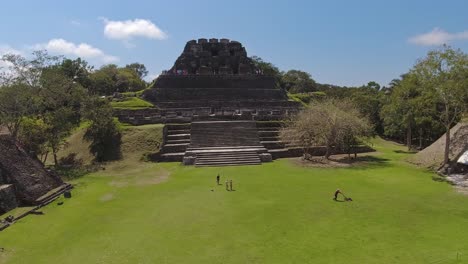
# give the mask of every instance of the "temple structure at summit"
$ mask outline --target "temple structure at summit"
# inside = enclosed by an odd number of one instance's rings
[[[278,138],[279,123],[258,123],[264,121],[279,121],[297,113],[300,107],[299,103],[289,100],[286,92],[281,88],[273,76],[265,75],[248,56],[245,47],[239,42],[226,39],[207,39],[189,40],[172,67],[161,74],[143,94],[144,99],[153,103],[156,107],[137,111],[120,110],[117,114],[121,121],[137,125],[155,123],[165,123],[164,142],[159,160],[172,161],[182,161],[188,165],[194,164],[200,166],[213,165],[259,164],[280,156],[290,156],[292,152]]]

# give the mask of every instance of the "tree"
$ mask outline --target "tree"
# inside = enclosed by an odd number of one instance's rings
[[[48,128],[43,119],[38,117],[23,117],[23,120],[21,124],[18,139],[24,149],[28,151],[31,155],[35,157],[39,157],[41,162],[44,163],[47,159],[48,153],[49,153],[47,145],[47,132]]]
[[[356,106],[348,99],[329,99],[329,100],[314,102],[310,107],[303,110],[279,132],[283,141],[299,145],[303,148],[305,158],[310,154],[310,149],[314,147],[321,146],[325,146],[325,158],[328,159],[335,149],[340,149],[350,151],[355,145],[361,142],[360,138],[370,136],[370,126],[367,119],[361,116]]]
[[[91,86],[91,82],[90,75],[94,67],[88,65],[88,63],[80,58],[74,60],[68,59],[64,59],[57,67],[63,71],[64,75],[80,84],[83,88],[88,88]]]
[[[86,90],[77,83],[63,74],[59,68],[53,67],[43,71],[41,78],[40,98],[43,111],[41,115],[47,128],[46,131],[47,145],[51,150],[54,157],[54,163],[58,166],[57,154],[64,142],[66,137],[71,133],[72,129],[79,125],[81,119],[80,110],[83,102],[87,96]]]
[[[93,98],[89,100],[85,109],[85,115],[87,119],[91,121],[91,124],[84,135],[84,139],[90,141],[90,151],[95,157],[96,161],[107,161],[119,159],[121,155],[120,151],[121,137],[120,131],[113,117],[112,108],[107,101],[100,100],[97,98]]]
[[[459,50],[455,50],[445,45],[440,49],[429,51],[426,57],[418,61],[412,70],[421,82],[421,86],[424,87],[423,92],[433,99],[439,113],[438,118],[439,122],[444,126],[445,130],[446,138],[444,156],[444,165],[449,162],[450,140],[450,128],[460,119],[461,115],[467,108],[467,97],[468,83],[467,79],[468,73],[468,55]]]
[[[317,85],[315,81],[311,77],[309,73],[297,70],[290,70],[284,74],[283,73],[282,79],[282,83],[287,91],[291,93],[303,93],[312,92],[317,90]]]
[[[5,84],[21,83],[27,85],[31,87],[38,87],[42,73],[43,69],[55,64],[60,58],[59,56],[51,56],[44,50],[39,50],[32,53],[33,57],[30,61],[21,55],[15,54],[7,54],[3,55],[1,59],[9,65],[8,70],[3,73],[0,79],[0,84]]]
[[[13,138],[17,139],[19,130],[24,117],[33,115],[37,113],[38,109],[37,95],[36,95],[34,89],[27,85],[18,83],[5,86],[0,89],[0,124],[6,126]]]
[[[133,63],[125,66],[125,68],[132,70],[137,74],[140,79],[142,79],[147,76],[148,72],[144,64],[137,63]]]
[[[281,82],[282,73],[280,71],[275,65],[269,62],[264,61],[263,59],[257,56],[252,56],[251,59],[253,60],[255,67],[259,69],[260,70],[262,74],[266,75],[273,76],[278,84],[282,87]]]
[[[372,88],[370,89],[374,89],[378,91],[379,91],[381,87],[379,83],[378,85],[378,83],[374,81],[370,81],[369,83],[368,81],[367,87]]]
[[[377,134],[383,134],[383,127],[382,120],[380,115],[381,109],[383,92],[381,92],[377,89],[367,86],[356,88],[348,88],[349,92],[348,96],[354,103],[363,117],[364,115],[371,123],[374,129]]]
[[[113,64],[103,66],[98,70],[92,73],[90,77],[92,82],[92,87],[91,89],[94,94],[103,95],[111,95],[116,92],[120,92],[137,91],[144,89],[146,86],[146,84],[133,69],[127,68],[120,68]]]

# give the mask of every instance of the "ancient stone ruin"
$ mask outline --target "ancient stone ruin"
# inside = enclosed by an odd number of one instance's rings
[[[64,184],[60,177],[46,170],[40,161],[30,156],[19,146],[15,142],[9,135],[0,135],[0,215],[20,205],[35,205],[39,203],[38,199],[52,190]]]
[[[158,160],[171,161],[182,161],[188,165],[194,164],[198,166],[250,164],[258,164],[269,161],[277,157],[297,155],[297,151],[290,148],[278,139],[279,122],[270,124],[261,121],[280,121],[298,112],[300,104],[294,101],[288,101],[287,92],[281,89],[273,76],[264,75],[255,65],[252,59],[247,56],[246,50],[240,42],[224,39],[200,39],[187,42],[182,53],[171,68],[160,75],[153,83],[152,87],[144,92],[143,98],[155,104],[155,108],[136,111],[128,110],[118,110],[116,114],[121,121],[137,125],[155,123],[166,123],[164,131],[164,141]]]
[[[220,40],[213,38],[209,40],[201,38],[201,39],[188,41],[181,55],[176,61],[173,67],[165,73],[177,75],[186,74],[212,75],[221,74],[252,74],[259,73],[251,59],[247,57],[247,53],[242,44],[236,41],[231,41],[227,39],[220,39]]]

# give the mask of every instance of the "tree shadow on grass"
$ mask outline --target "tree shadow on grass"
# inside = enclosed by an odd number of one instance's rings
[[[353,162],[351,164],[355,165],[350,167],[353,169],[359,169],[380,168],[393,166],[389,163],[390,159],[380,157],[372,155],[365,155],[367,156],[362,156],[355,158]]]
[[[414,154],[418,153],[418,151],[410,150],[411,151],[398,150],[394,150],[395,153],[402,154]]]
[[[349,158],[348,155],[334,155],[328,159],[326,159],[323,157],[317,157],[315,156],[311,158],[306,160],[302,159],[296,159],[295,163],[301,166],[306,167],[331,168],[339,168],[362,169],[366,169],[378,167],[385,167],[392,166],[389,159],[384,158],[374,155],[363,155],[356,157]]]

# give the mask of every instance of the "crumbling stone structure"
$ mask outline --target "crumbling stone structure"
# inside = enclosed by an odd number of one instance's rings
[[[276,82],[274,77],[263,74],[260,69],[256,68],[252,59],[248,57],[245,49],[240,42],[225,39],[199,39],[198,41],[192,40],[187,42],[183,51],[171,69],[164,72],[153,82],[152,89],[148,89],[143,96],[146,100],[153,102],[164,113],[168,109],[188,112],[193,109],[193,116],[200,117],[194,109],[209,108],[210,116],[222,114],[222,118],[231,115],[223,112],[231,110],[237,114],[241,112],[251,112],[256,114],[254,120],[268,120],[277,113],[292,113],[299,108],[299,104],[288,100],[286,91],[282,90]],[[247,120],[253,119],[246,115]]]
[[[213,38],[209,40],[202,38],[201,39],[188,41],[182,53],[176,61],[174,65],[167,73],[168,74],[178,75],[189,74],[211,75],[222,74],[253,74],[258,73],[255,68],[252,60],[247,57],[247,53],[242,44],[236,41],[231,41],[227,39],[222,39],[220,40]]]
[[[0,211],[7,211],[18,204],[29,205],[34,205],[38,203],[37,199],[46,194],[50,191],[62,185],[63,183],[59,176],[47,171],[39,160],[30,156],[19,146],[15,142],[9,135],[0,135],[0,199],[6,203],[0,203]]]
[[[16,199],[14,187],[12,184],[7,184],[3,185],[0,185],[0,214],[6,213],[7,212],[17,207],[18,203]]]

